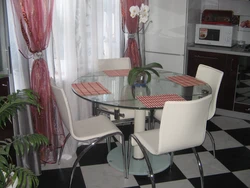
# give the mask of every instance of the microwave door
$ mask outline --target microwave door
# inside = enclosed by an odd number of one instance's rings
[[[200,28],[199,37],[200,40],[215,41],[217,41],[217,43],[220,39],[220,30],[216,29],[210,29],[204,28]]]

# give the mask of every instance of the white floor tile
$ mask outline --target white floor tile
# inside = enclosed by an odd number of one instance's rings
[[[241,119],[232,118],[230,117],[220,116],[216,116],[212,118],[211,121],[219,127],[224,130],[236,129],[241,128],[250,128],[250,124],[245,121]]]
[[[135,176],[130,175],[128,179],[125,179],[122,172],[120,172],[111,167],[107,164],[103,164],[101,165],[97,165],[87,166],[81,167],[82,172],[86,186],[86,187],[97,188],[116,188],[127,187],[138,186],[138,184],[134,177]]]
[[[223,131],[213,131],[215,132],[210,132],[212,135],[214,137],[216,150],[224,149],[229,148],[233,148],[243,146],[243,145],[231,136],[225,132]],[[208,135],[206,133],[206,137],[205,140],[203,144],[203,147],[210,151],[212,150],[212,143]]]
[[[161,183],[156,184],[156,187],[159,188],[194,188],[194,186],[187,180],[181,180],[177,181],[173,181],[169,182]],[[153,186],[149,185],[144,185],[146,186],[139,186],[142,188],[150,188]]]
[[[250,169],[248,170],[246,170],[233,172],[234,175],[238,178],[248,187],[250,187],[250,177],[249,179],[250,175]]]
[[[57,163],[53,164],[40,165],[42,166],[42,170],[48,170],[55,169],[70,168],[72,167],[77,157],[76,158],[76,154],[74,154],[71,159],[67,160],[63,159],[62,158],[59,166]],[[79,167],[79,164],[78,165]]]
[[[191,153],[192,154],[178,155],[174,156],[174,162],[186,177],[189,178],[200,177],[199,169],[198,168],[197,161],[193,153]],[[203,167],[204,175],[206,176],[214,174],[219,174],[228,172],[230,171],[226,168],[216,159],[208,152],[199,152],[199,156],[201,160]]]

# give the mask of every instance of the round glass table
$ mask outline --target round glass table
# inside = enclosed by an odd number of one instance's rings
[[[90,101],[95,104],[99,104],[111,106],[117,108],[125,108],[135,110],[134,127],[134,132],[140,132],[145,131],[145,123],[146,111],[149,110],[162,109],[162,106],[149,106],[138,99],[143,96],[155,96],[173,94],[177,95],[187,100],[196,100],[212,93],[211,87],[207,84],[198,82],[194,85],[190,84],[188,79],[189,78],[196,80],[192,77],[185,78],[186,83],[189,83],[184,86],[179,82],[175,82],[169,78],[181,76],[179,77],[186,76],[181,74],[159,70],[160,77],[153,75],[151,81],[145,85],[140,85],[132,86],[128,85],[127,76],[117,75],[119,76],[109,76],[104,72],[100,72],[90,73],[80,77],[72,83],[72,89],[75,94],[84,99]],[[145,161],[143,160],[143,155],[138,146],[134,146],[132,158],[131,159],[129,173],[135,175],[148,175],[148,170]],[[154,173],[158,173],[166,169],[170,163],[170,156],[168,154],[158,156],[150,155],[150,158]],[[111,166],[121,171],[123,170],[123,164],[121,154],[121,147],[117,147],[110,151],[107,157],[107,160]]]

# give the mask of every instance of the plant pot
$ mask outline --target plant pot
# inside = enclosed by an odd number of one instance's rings
[[[142,86],[142,87],[146,86],[147,81],[147,77],[146,73],[142,73],[138,74],[135,81],[134,86],[139,87],[137,86]]]
[[[136,85],[132,86],[132,92],[133,98],[136,98],[138,96],[149,96],[151,92],[150,91],[150,90],[146,84],[144,82],[144,85]]]
[[[6,188],[16,188],[18,183],[18,179],[17,176],[14,183],[7,186]],[[15,173],[11,172],[10,176],[13,176],[14,174]],[[5,172],[2,171],[4,176],[5,176]],[[4,181],[7,182],[7,179]]]

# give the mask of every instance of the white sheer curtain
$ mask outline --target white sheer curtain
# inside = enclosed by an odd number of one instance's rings
[[[71,109],[74,120],[82,119],[91,116],[91,104],[76,96],[71,89],[71,84],[74,80],[88,72],[95,71],[97,67],[97,59],[104,58],[112,58],[121,57],[122,53],[120,21],[120,0],[55,0],[55,1],[52,31],[52,39],[49,48],[47,52],[47,56],[50,72],[56,83],[58,85],[63,87],[70,102]],[[62,158],[69,159],[75,152],[78,144],[71,138],[66,146]]]

